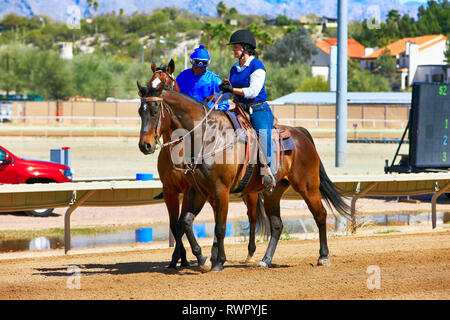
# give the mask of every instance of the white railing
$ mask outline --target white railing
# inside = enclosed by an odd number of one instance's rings
[[[58,122],[66,124],[70,122],[83,120],[87,122],[88,126],[95,126],[97,121],[110,121],[120,125],[120,122],[129,121],[135,121],[138,126],[141,120],[140,117],[116,117],[84,116],[10,116],[11,122],[1,122],[1,124],[8,124],[12,122],[14,124],[27,123],[28,125],[39,124],[54,122]],[[388,124],[398,124],[402,130],[406,127],[408,120],[375,119],[347,119],[347,124],[361,124],[365,128],[377,128],[377,124],[381,123]],[[278,122],[284,124],[294,126],[302,122],[307,122],[314,123],[317,128],[323,123],[327,123],[334,124],[337,119],[298,118],[278,118]]]

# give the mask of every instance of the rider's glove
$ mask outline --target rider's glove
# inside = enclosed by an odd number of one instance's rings
[[[223,82],[220,86],[219,84],[219,90],[225,93],[230,92],[228,93],[233,93],[233,88],[232,86],[228,84],[223,84]]]

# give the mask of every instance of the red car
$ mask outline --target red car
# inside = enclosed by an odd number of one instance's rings
[[[19,158],[0,145],[0,184],[42,183],[55,183],[72,182],[72,172],[69,166],[53,162]],[[41,210],[37,210],[27,211],[27,213],[38,216],[49,216],[53,211],[53,209],[45,209]]]

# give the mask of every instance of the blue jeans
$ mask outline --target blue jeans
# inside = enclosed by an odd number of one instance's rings
[[[274,118],[270,106],[266,103],[252,107],[251,122],[258,135],[261,147],[263,151],[267,156],[268,163],[271,163],[271,149],[271,133],[273,128],[273,124]]]

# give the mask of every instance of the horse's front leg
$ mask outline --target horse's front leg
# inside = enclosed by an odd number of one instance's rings
[[[226,260],[224,245],[224,240],[226,232],[226,225],[228,209],[229,201],[229,190],[226,189],[225,186],[218,186],[216,189],[214,205],[215,213],[215,236],[217,240],[217,259],[211,271],[219,271],[223,270],[223,265]]]
[[[168,267],[171,268],[176,268],[178,262],[182,256],[186,259],[186,252],[184,248],[181,240],[181,236],[178,236],[178,232],[181,230],[177,230],[177,224],[179,216],[179,202],[178,193],[170,191],[168,188],[163,188],[164,201],[168,210],[169,215],[170,229],[176,241],[176,244],[172,256],[171,262]]]
[[[187,212],[182,212],[179,222],[181,225],[181,234],[186,234],[191,247],[192,252],[197,259],[200,268],[202,272],[208,272],[211,266],[210,261],[206,257],[202,255],[201,248],[196,239],[193,230],[193,223],[195,218],[201,210],[206,202],[206,198],[199,193],[195,191],[195,189],[191,187],[188,192],[188,197],[189,201],[188,204]]]

